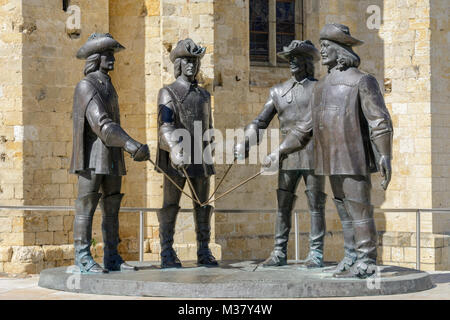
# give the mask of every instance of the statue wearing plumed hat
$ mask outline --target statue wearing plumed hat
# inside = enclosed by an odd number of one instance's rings
[[[120,125],[120,117],[118,96],[108,73],[114,69],[115,59],[114,54],[126,49],[109,34],[93,33],[78,51],[76,57],[86,61],[84,71],[85,78],[78,83],[75,90],[73,104],[73,149],[70,169],[70,173],[78,175],[78,196],[75,202],[74,237],[75,257],[75,263],[82,273],[106,273],[110,271],[132,271],[136,268],[127,264],[118,253],[119,235],[119,220],[118,215],[122,198],[121,187],[122,178],[126,173],[123,150],[127,152],[136,161],[144,161],[150,158],[149,149],[146,144],[142,144],[130,137]],[[100,266],[93,258],[90,251],[92,239],[92,230],[93,216],[99,202],[102,212],[102,230],[104,246],[104,267]]]

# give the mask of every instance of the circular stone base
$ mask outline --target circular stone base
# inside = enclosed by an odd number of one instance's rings
[[[108,274],[84,274],[74,273],[76,266],[48,269],[41,272],[39,282],[40,287],[71,292],[110,295],[143,296],[193,298],[286,298],[309,297],[343,297],[400,294],[421,291],[434,287],[428,273],[410,269],[392,266],[379,266],[376,276],[366,279],[337,279],[332,277],[332,265],[317,269],[307,269],[291,262],[287,266],[264,268],[254,261],[229,262],[225,261],[215,268],[197,267],[194,262],[183,262],[183,269],[159,269],[159,262],[129,262],[140,267],[139,271],[131,272],[112,272]]]

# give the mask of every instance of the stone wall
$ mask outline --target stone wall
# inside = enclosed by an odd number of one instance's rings
[[[222,130],[243,127],[258,114],[267,98],[270,87],[289,78],[289,69],[280,67],[251,66],[249,60],[248,1],[178,0],[70,0],[81,8],[81,35],[67,34],[65,25],[69,14],[63,11],[60,0],[0,0],[0,182],[0,200],[2,205],[72,205],[76,195],[76,176],[68,174],[72,145],[72,96],[75,85],[82,78],[83,62],[73,57],[92,32],[111,32],[127,49],[116,56],[116,70],[111,74],[120,98],[122,124],[131,136],[148,143],[155,160],[157,139],[157,93],[162,86],[173,81],[173,66],[168,57],[178,40],[189,37],[207,48],[199,77],[200,83],[213,94],[215,128]],[[355,50],[362,59],[361,69],[374,74],[379,82],[394,123],[393,176],[387,193],[380,188],[381,176],[373,174],[373,202],[376,207],[386,208],[449,207],[450,164],[449,143],[450,117],[448,109],[448,5],[446,0],[360,0],[304,0],[305,24],[304,37],[319,45],[318,33],[325,23],[337,22],[349,25],[352,35],[367,42]],[[42,212],[0,211],[0,271],[36,273],[44,268],[73,264],[73,212]],[[213,252],[219,259],[265,259],[273,248],[274,215],[265,213],[238,214],[217,212],[213,221]],[[385,212],[375,214],[379,238],[379,263],[415,267],[416,226],[414,213]],[[124,206],[160,207],[162,203],[162,175],[155,172],[150,163],[135,163],[126,155],[128,173],[123,182]],[[449,239],[450,221],[448,214],[422,213],[421,259],[422,269],[449,269]],[[277,176],[259,177],[213,205],[220,209],[268,209],[276,207]],[[341,226],[332,201],[332,193],[327,181],[327,227],[325,260],[338,261],[343,255]],[[193,214],[180,212],[174,246],[182,260],[196,259]],[[119,249],[126,259],[138,259],[138,215],[123,212],[120,219],[122,242]],[[145,260],[159,260],[158,221],[154,212],[145,214]],[[233,167],[219,190],[219,194],[259,170],[261,166],[237,164]],[[300,259],[307,254],[309,214],[300,214]],[[99,260],[102,255],[101,214],[97,212],[94,222],[94,254]],[[379,6],[382,21],[380,28],[368,29],[368,5]],[[297,210],[308,208],[302,181],[298,190]],[[217,175],[212,180],[212,188],[222,177],[228,165],[216,165]],[[294,258],[294,235],[291,231],[289,258]],[[181,207],[192,208],[191,200],[182,196]],[[315,77],[324,76],[326,69],[318,64]],[[275,118],[269,128],[278,128]]]
[[[432,113],[431,124],[432,124],[431,133],[432,140],[431,145],[432,154],[431,159],[432,166],[431,173],[433,181],[432,191],[433,193],[432,208],[450,208],[450,110],[449,106],[450,96],[450,59],[448,53],[450,49],[450,39],[448,31],[450,27],[449,20],[450,9],[448,1],[442,0],[435,1],[431,0],[429,12],[430,18],[430,24],[429,29],[416,35],[430,41],[430,68],[426,70],[431,73],[431,109]],[[433,213],[433,233],[449,235],[450,230],[450,214],[445,214]],[[437,246],[436,251],[436,261],[439,265],[439,269],[447,270],[450,266],[450,247],[447,241],[447,244],[443,243],[441,247]]]
[[[355,48],[362,60],[361,69],[374,75],[379,82],[394,123],[393,176],[388,191],[384,192],[380,186],[381,178],[379,174],[372,175],[373,193],[373,205],[383,208],[425,208],[446,206],[448,159],[446,139],[448,126],[445,109],[446,93],[445,69],[442,68],[443,48],[449,48],[445,39],[445,3],[437,2],[430,19],[430,1],[367,1],[333,0],[316,1],[306,0],[304,5],[305,17],[304,37],[319,45],[318,36],[323,24],[335,22],[348,25],[353,36],[365,41],[365,45]],[[265,101],[270,86],[288,78],[289,74],[281,68],[249,66],[248,61],[248,13],[248,4],[243,1],[236,1],[233,7],[215,4],[216,25],[215,30],[216,52],[215,67],[216,83],[220,78],[221,86],[215,86],[216,113],[223,127],[243,126],[257,115]],[[272,246],[274,215],[258,214],[242,215],[218,214],[216,224],[218,241],[223,247],[224,257],[243,259],[250,258],[266,258]],[[415,214],[386,212],[375,215],[379,238],[379,262],[415,267]],[[423,269],[448,269],[448,236],[436,233],[449,232],[448,219],[441,215],[422,212],[421,219],[422,236],[421,261]],[[275,197],[276,181],[275,177],[259,177],[257,181],[249,183],[227,199],[219,202],[218,207],[229,208],[231,203],[237,203],[239,208],[272,208],[276,206]],[[339,260],[343,255],[341,226],[332,201],[332,193],[328,182],[325,190],[329,196],[327,206],[327,232],[325,250],[325,260]],[[430,20],[436,34],[434,50],[441,52],[433,57],[437,71],[435,75],[435,91],[430,91]],[[300,215],[300,258],[307,253],[308,215]],[[244,167],[235,166],[228,182],[233,185],[257,169],[250,166]],[[371,5],[375,5],[381,10],[381,28],[368,29],[367,21],[373,13],[366,10]],[[298,192],[297,208],[306,208],[306,201],[301,183]],[[317,77],[323,76],[327,70],[318,64],[316,70]],[[294,258],[292,240],[289,246],[289,258]],[[228,74],[228,82],[224,80],[223,71]],[[238,83],[234,82],[237,76],[243,80]]]
[[[81,9],[81,21],[82,31],[79,38],[69,36],[66,32],[66,24],[69,14],[63,11],[61,0],[34,0],[32,1],[2,1],[1,6],[8,13],[15,4],[17,10],[21,8],[20,16],[11,15],[4,19],[5,24],[12,27],[2,44],[14,41],[20,42],[22,46],[5,46],[5,51],[14,48],[13,52],[6,51],[1,55],[9,54],[8,63],[14,72],[0,82],[8,84],[3,91],[10,96],[9,102],[3,110],[10,108],[1,129],[5,131],[7,161],[9,165],[6,170],[1,170],[3,189],[7,185],[14,186],[15,194],[8,199],[2,199],[2,204],[49,205],[72,205],[76,194],[76,177],[68,173],[72,147],[72,100],[74,87],[83,76],[82,72],[84,64],[75,58],[75,53],[93,31],[108,32],[108,4],[106,0],[94,1],[71,1],[71,5],[78,5]],[[44,268],[73,264],[72,234],[73,212],[36,212],[28,211],[15,213],[2,211],[2,215],[11,222],[8,233],[1,233],[1,250],[7,253],[2,255],[3,271],[14,273],[37,273]],[[98,213],[94,223],[94,237],[98,239],[100,232],[100,221]],[[10,90],[11,84],[16,84],[15,97]]]
[[[22,162],[23,156],[23,139],[16,138],[17,133],[20,133],[23,126],[22,113],[22,61],[23,33],[26,30],[22,16],[22,5],[20,0],[12,0],[10,1],[0,1],[0,67],[2,71],[0,75],[0,193],[1,203],[5,205],[21,205],[23,201],[23,186],[21,182],[23,166]],[[5,263],[7,270],[12,257],[12,249],[10,245],[20,245],[24,243],[23,234],[18,230],[16,221],[24,213],[20,212],[0,210],[0,272],[5,271]]]

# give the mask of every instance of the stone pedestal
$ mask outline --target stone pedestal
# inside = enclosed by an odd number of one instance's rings
[[[399,294],[415,292],[432,288],[433,284],[429,275],[425,272],[400,267],[388,266],[380,266],[377,275],[368,279],[333,279],[331,270],[333,266],[311,270],[307,269],[296,264],[290,263],[286,266],[274,268],[264,268],[254,261],[243,261],[241,262],[221,262],[218,268],[197,267],[194,262],[184,263],[182,269],[160,269],[158,263],[147,262],[141,263],[131,263],[140,267],[140,271],[124,273],[116,272],[101,275],[89,274],[78,274],[73,272],[75,267],[64,267],[44,270],[40,275],[39,286],[51,289],[81,293],[116,295],[172,297],[187,298],[296,298],[365,296]]]

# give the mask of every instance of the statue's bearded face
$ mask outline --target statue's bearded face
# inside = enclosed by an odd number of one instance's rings
[[[322,64],[325,65],[330,65],[335,64],[337,63],[338,55],[338,49],[337,44],[334,43],[328,40],[320,40],[320,44],[321,48],[320,52],[322,59]]]
[[[114,68],[115,60],[114,53],[111,49],[110,51],[106,51],[101,54],[100,69],[108,71],[110,71],[114,70]]]
[[[289,60],[290,70],[293,75],[299,73],[304,72],[306,67],[305,64],[305,58],[301,56],[295,55],[294,56],[290,56]]]
[[[197,74],[198,68],[198,58],[192,57],[185,57],[181,58],[181,73],[187,77],[193,77]]]

